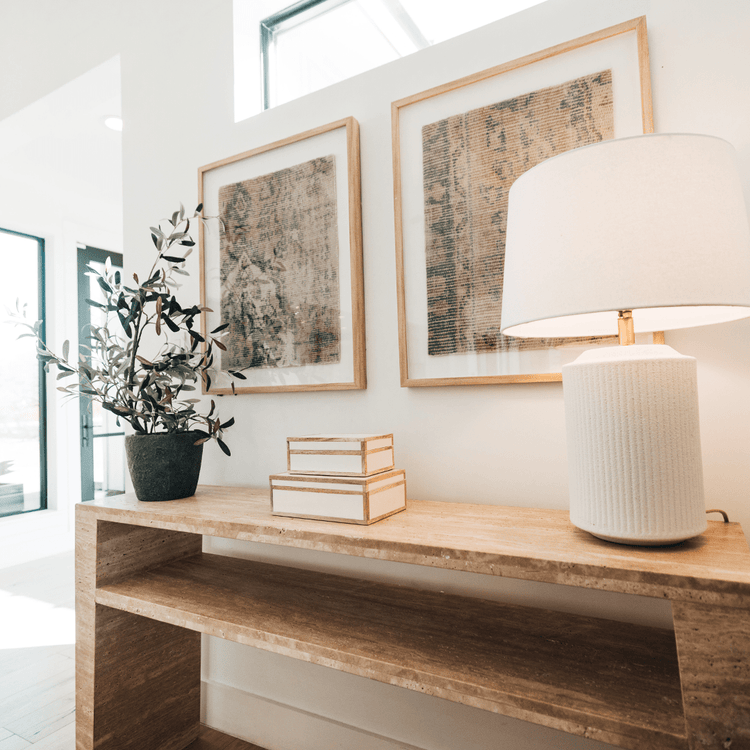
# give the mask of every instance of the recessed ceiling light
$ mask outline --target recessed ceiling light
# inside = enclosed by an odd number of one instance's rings
[[[121,117],[117,116],[109,116],[104,119],[105,126],[115,131],[121,132],[123,128],[123,121]]]

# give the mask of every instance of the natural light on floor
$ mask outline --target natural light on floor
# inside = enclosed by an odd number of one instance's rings
[[[69,645],[75,643],[75,614],[72,608],[57,606],[29,597],[16,595],[4,590],[0,590],[0,647],[0,652],[5,650],[46,646]]]

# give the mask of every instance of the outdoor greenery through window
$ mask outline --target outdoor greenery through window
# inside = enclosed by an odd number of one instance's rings
[[[37,358],[35,338],[17,338],[23,330],[9,322],[9,312],[15,311],[17,302],[21,310],[25,307],[27,320],[44,320],[44,243],[41,239],[0,229],[0,266],[4,269],[0,279],[0,344],[3,354],[0,358],[0,380],[3,384],[0,394],[0,517],[47,508],[46,477],[46,429],[43,369]]]
[[[269,108],[322,88],[530,7],[544,0],[462,0],[461,4],[453,0],[303,0],[293,5],[280,5],[278,10],[260,20],[260,35],[263,87],[263,108]]]

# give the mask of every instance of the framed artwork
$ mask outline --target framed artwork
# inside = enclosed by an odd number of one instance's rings
[[[233,379],[236,393],[357,389],[366,388],[360,179],[359,128],[355,118],[347,118],[199,168],[199,193],[205,215],[220,219],[200,227],[201,303],[212,311],[204,317],[204,333],[228,323],[223,340],[226,351],[214,350],[215,362],[203,392],[230,393]],[[229,372],[242,373],[236,381]]]
[[[514,180],[537,163],[566,150],[607,139],[653,132],[646,22],[642,17],[414,95],[392,103],[392,120],[400,369],[402,386],[430,386],[561,381],[560,368],[587,347],[616,344],[616,337],[592,339],[519,339],[500,334],[505,232],[508,192]],[[638,341],[658,340],[661,334],[647,335]]]

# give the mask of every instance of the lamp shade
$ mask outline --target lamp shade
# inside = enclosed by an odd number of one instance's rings
[[[531,337],[610,335],[617,333],[617,310],[632,310],[635,332],[666,330],[728,321],[750,316],[750,230],[734,148],[724,140],[709,136],[682,134],[654,134],[597,143],[552,157],[524,173],[510,189],[503,286],[502,331],[509,335]]]

